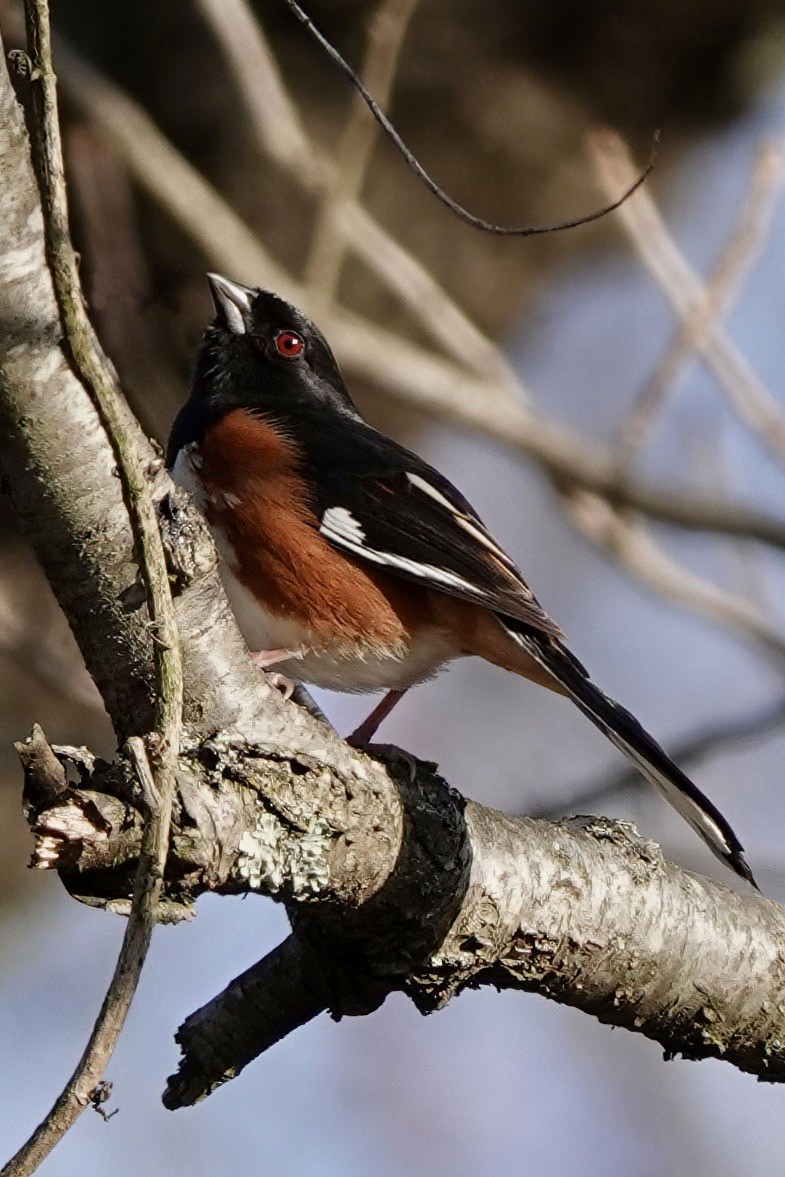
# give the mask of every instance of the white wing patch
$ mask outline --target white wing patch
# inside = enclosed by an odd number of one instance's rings
[[[455,514],[456,509],[454,504],[449,501],[445,496],[420,476],[414,473],[406,472],[406,478],[411,484],[419,489],[448,510],[451,514]]]
[[[481,599],[484,595],[475,585],[447,569],[414,560],[401,555],[375,550],[365,544],[365,534],[360,524],[345,507],[330,507],[324,513],[319,530],[326,537],[345,549],[359,555],[372,562],[405,572],[427,581],[463,591]]]
[[[355,544],[362,544],[365,538],[365,533],[362,527],[347,508],[340,507],[332,507],[325,510],[320,526],[320,531],[338,542],[347,542]]]

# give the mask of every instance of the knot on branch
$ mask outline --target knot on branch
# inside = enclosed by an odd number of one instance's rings
[[[180,1038],[186,1052],[181,1098],[188,1103],[229,1077],[301,1018],[329,1009],[334,1017],[371,1012],[440,946],[461,907],[468,885],[472,857],[462,798],[433,772],[433,766],[420,765],[412,781],[408,764],[386,771],[369,757],[347,750],[346,756],[302,752],[244,742],[219,733],[207,740],[184,739],[177,769],[177,792],[160,919],[184,918],[201,892],[236,893],[261,892],[285,902],[293,927],[292,944],[274,967],[262,961],[184,1025]],[[57,869],[68,890],[83,901],[127,912],[143,830],[144,797],[132,761],[123,750],[112,764],[95,759],[85,750],[52,748],[39,728],[20,750],[26,768],[29,820],[37,839],[37,866]],[[274,995],[263,998],[272,977],[277,978]]]
[[[414,959],[423,959],[439,941],[461,901],[470,858],[460,798],[424,765],[414,782],[405,771],[395,786],[371,758],[352,753],[340,770],[318,754],[290,751],[277,746],[252,745],[219,733],[205,740],[184,739],[177,767],[177,791],[164,893],[167,904],[189,910],[200,893],[263,893],[285,902],[304,939],[328,943],[338,932],[342,945],[376,945],[368,954],[369,967],[388,974],[405,973]],[[25,767],[26,816],[36,838],[33,866],[57,870],[68,890],[84,901],[126,911],[140,849],[146,802],[135,759],[124,749],[111,764],[93,757],[87,750],[51,746],[39,727],[18,751]]]
[[[218,558],[215,547],[204,519],[196,509],[189,495],[173,484],[159,462],[149,473],[154,480],[152,491],[157,511],[160,531],[173,595],[178,595],[198,579],[213,572],[217,565]]]

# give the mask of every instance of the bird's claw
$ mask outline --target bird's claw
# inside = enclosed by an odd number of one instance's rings
[[[291,697],[297,684],[291,679],[277,672],[271,671],[267,671],[266,676],[267,680],[271,686],[280,691],[284,699],[288,701]]]

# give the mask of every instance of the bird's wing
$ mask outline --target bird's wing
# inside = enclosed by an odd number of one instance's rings
[[[560,637],[561,631],[542,609],[512,560],[492,537],[474,510],[450,482],[418,457],[367,427],[350,430],[354,436],[329,459],[330,447],[324,437],[319,448],[320,466],[316,480],[319,491],[318,514],[320,531],[333,546],[386,568],[405,578],[463,600],[476,603],[520,621],[538,631]]]

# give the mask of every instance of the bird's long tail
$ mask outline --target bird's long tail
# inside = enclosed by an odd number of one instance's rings
[[[500,619],[505,630],[534,661],[551,676],[580,709],[637,768],[645,778],[662,790],[667,800],[690,824],[705,841],[714,854],[755,887],[756,883],[744,856],[742,845],[728,822],[714,805],[679,768],[629,711],[606,695],[591,681],[585,668],[557,639],[518,629],[515,621],[506,617]]]

